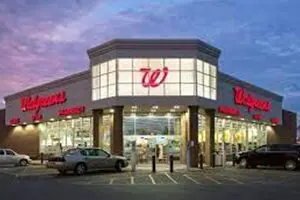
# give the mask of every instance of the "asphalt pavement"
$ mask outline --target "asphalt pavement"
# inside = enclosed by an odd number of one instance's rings
[[[204,199],[270,199],[274,200],[281,199],[295,199],[300,193],[299,187],[300,179],[300,171],[290,172],[282,170],[262,169],[251,169],[221,168],[200,170],[191,172],[190,171],[162,172],[152,173],[144,171],[132,173],[128,171],[123,173],[107,172],[100,172],[92,173],[82,176],[68,175],[64,176],[60,176],[54,171],[49,171],[44,168],[32,167],[26,168],[0,168],[0,200],[11,199],[9,200],[29,198],[48,200],[59,199],[70,199],[75,200],[84,198],[89,199],[109,198],[110,199],[141,199],[145,200],[162,199],[185,199],[189,198]]]

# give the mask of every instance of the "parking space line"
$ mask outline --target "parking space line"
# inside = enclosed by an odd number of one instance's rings
[[[183,176],[188,179],[195,183],[196,184],[200,184],[200,183],[192,178],[186,174],[183,175]]]
[[[166,171],[165,174],[174,184],[178,184],[178,182],[171,177]]]
[[[206,175],[204,175],[206,179],[207,179],[217,184],[221,184],[222,183]]]
[[[112,185],[115,179],[116,178],[111,178],[109,182],[110,185]]]
[[[244,184],[244,183],[234,178],[227,178],[230,180],[237,183],[238,184]]]
[[[132,175],[130,179],[131,179],[131,184],[134,184],[134,177]]]
[[[155,180],[154,179],[150,173],[148,176],[152,182],[152,184],[156,184]]]

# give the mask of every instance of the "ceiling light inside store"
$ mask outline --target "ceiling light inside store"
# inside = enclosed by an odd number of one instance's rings
[[[158,109],[158,106],[154,106],[151,108],[155,109]]]
[[[179,105],[175,105],[174,108],[175,109],[179,109],[181,107]]]
[[[110,109],[109,111],[110,113],[114,113],[114,109]]]
[[[175,109],[170,109],[170,112],[175,112]]]

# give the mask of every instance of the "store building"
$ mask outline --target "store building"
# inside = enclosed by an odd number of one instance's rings
[[[199,153],[203,153],[207,164],[212,164],[212,152],[217,152],[229,162],[234,152],[254,148],[267,143],[294,143],[296,139],[296,114],[282,109],[283,97],[220,72],[218,65],[220,50],[199,40],[158,40],[121,39],[110,41],[87,51],[90,59],[90,65],[87,71],[26,90],[6,97],[6,109],[0,112],[0,117],[3,121],[0,138],[0,146],[12,148],[23,153],[27,153],[34,157],[38,157],[41,152],[47,155],[56,153],[58,144],[62,145],[63,149],[79,146],[94,146],[106,149],[113,153],[130,156],[132,140],[137,143],[140,162],[147,161],[154,152],[161,162],[167,162],[168,155],[172,154],[183,163],[187,163],[187,152],[189,152],[191,166],[197,166]]]

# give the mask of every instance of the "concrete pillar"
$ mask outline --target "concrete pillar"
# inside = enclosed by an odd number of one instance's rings
[[[111,153],[114,154],[119,155],[123,155],[123,106],[117,106],[113,108],[114,110],[112,123],[113,127],[112,126],[111,141]]]
[[[100,133],[100,129],[102,122],[102,116],[103,110],[99,109],[95,110],[93,110],[93,146],[96,147],[102,147],[102,143],[103,139],[101,139],[101,134],[102,136],[104,135]]]
[[[215,145],[215,139],[214,141],[215,133],[215,110],[213,109],[208,109],[210,110],[205,110],[206,115],[205,120],[206,118],[206,134],[205,151],[204,155],[205,159],[205,163],[211,166],[213,165],[212,154],[214,153]]]
[[[180,150],[181,156],[180,156],[182,165],[183,164],[186,164],[186,158],[187,160],[186,153],[187,148],[188,132],[188,119],[187,121],[188,112],[181,114],[180,118],[180,122],[181,138],[181,146]]]
[[[198,159],[199,155],[198,154],[199,150],[198,137],[198,106],[189,106],[189,141],[193,141],[194,145],[190,150],[190,166],[193,167],[198,167]]]

